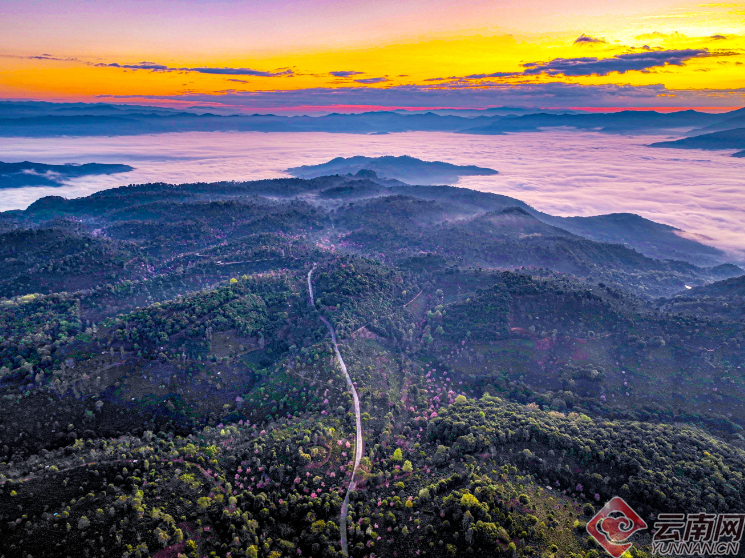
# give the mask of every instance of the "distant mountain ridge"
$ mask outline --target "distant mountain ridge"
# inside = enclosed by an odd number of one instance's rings
[[[694,149],[716,150],[737,149],[745,149],[745,127],[703,134],[672,141],[658,142],[649,145],[650,147],[667,148]],[[742,152],[733,154],[734,157],[743,157],[745,152]]]
[[[642,132],[653,132],[662,129],[689,128],[707,125],[724,120],[724,116],[688,110],[671,113],[660,113],[652,111],[629,111],[610,113],[586,114],[555,114],[539,113],[501,119],[486,126],[467,129],[462,133],[477,134],[501,134],[509,132],[537,131],[543,128],[562,127],[618,133],[624,133],[629,131]]]
[[[450,184],[456,182],[460,176],[486,176],[499,174],[497,170],[470,165],[456,165],[439,161],[424,161],[408,156],[386,156],[378,157],[354,156],[348,158],[338,157],[326,163],[315,165],[308,165],[286,169],[287,173],[300,178],[314,178],[320,176],[336,174],[356,174],[362,171],[372,172],[376,177],[400,180],[404,182],[419,184]]]
[[[625,213],[614,213],[605,215],[584,217],[563,217],[541,216],[542,219],[566,230],[587,238],[601,242],[621,243],[632,247],[651,257],[662,259],[677,259],[699,263],[724,261],[724,253],[718,249],[684,237],[681,230],[671,226],[655,222],[635,214]]]
[[[599,242],[625,245],[653,258],[664,260],[679,260],[701,265],[717,265],[727,261],[727,255],[719,249],[684,237],[681,230],[671,226],[655,222],[635,214],[622,213],[585,217],[558,217],[538,211],[521,201],[510,197],[462,188],[451,188],[436,185],[455,182],[458,176],[497,174],[494,170],[471,166],[460,166],[437,162],[427,162],[408,156],[375,158],[356,156],[347,158],[340,157],[326,163],[287,169],[288,174],[307,179],[336,174],[349,175],[353,180],[320,193],[324,197],[369,198],[393,192],[449,203],[469,212],[484,212],[497,214],[508,211],[529,216],[568,233]],[[397,185],[389,180],[405,182]]]
[[[464,211],[501,211],[508,207],[518,207],[545,223],[594,241],[625,245],[653,258],[665,260],[679,260],[705,266],[716,265],[728,261],[727,255],[721,250],[681,236],[679,230],[673,227],[655,222],[634,214],[614,214],[585,217],[559,217],[540,212],[520,200],[502,195],[477,191],[464,188],[444,186],[396,186],[389,190],[428,199],[444,201]]]
[[[471,134],[498,134],[527,131],[539,131],[544,128],[561,127],[610,133],[650,133],[662,131],[703,129],[707,127],[728,126],[727,122],[737,123],[742,116],[742,110],[716,114],[688,110],[669,113],[630,110],[610,113],[580,113],[573,111],[498,108],[480,110],[378,111],[355,114],[332,113],[322,116],[284,116],[269,114],[235,115],[217,114],[204,106],[202,113],[148,106],[72,103],[0,102],[0,136],[11,137],[23,136],[38,137],[70,135],[130,135],[193,131],[325,132],[336,133],[375,134],[414,131],[457,132]]]
[[[75,177],[91,175],[111,174],[128,172],[135,168],[124,164],[106,164],[96,163],[53,165],[25,161],[17,163],[8,163],[0,162],[0,189],[30,186],[60,186],[64,180]]]
[[[175,234],[177,238],[189,238],[202,226],[221,228],[214,211],[255,211],[251,208],[266,206],[269,215],[260,210],[250,230],[291,230],[298,218],[321,229],[329,224],[315,216],[322,209],[338,207],[330,215],[336,223],[334,235],[345,229],[349,231],[340,241],[357,250],[382,252],[397,259],[420,251],[431,252],[445,245],[455,262],[464,258],[473,264],[491,266],[536,265],[587,275],[594,274],[609,266],[624,274],[637,270],[644,277],[675,275],[694,285],[743,273],[738,267],[720,268],[728,259],[727,255],[714,248],[679,237],[676,229],[635,216],[617,215],[567,219],[543,214],[519,200],[505,196],[449,186],[410,185],[373,176],[335,175],[307,180],[292,178],[258,181],[179,185],[153,184],[103,190],[86,198],[70,200],[58,197],[41,198],[24,211],[0,213],[0,230],[11,230],[22,221],[45,222],[65,220],[67,215],[106,217],[113,223],[135,220],[143,223],[160,215],[169,223],[177,218],[184,222],[171,232],[165,222],[152,230],[153,236]],[[682,282],[660,290],[655,277],[649,287],[660,294],[674,292],[684,287]],[[311,204],[322,203],[317,209],[309,209]],[[630,276],[623,281],[638,281]]]

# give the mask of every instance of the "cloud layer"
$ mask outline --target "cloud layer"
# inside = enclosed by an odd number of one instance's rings
[[[454,83],[443,85],[407,85],[383,87],[356,86],[333,88],[328,87],[291,90],[245,91],[225,91],[218,94],[206,94],[190,93],[166,96],[100,96],[105,99],[144,99],[163,102],[182,101],[192,103],[215,103],[226,107],[279,110],[297,107],[332,107],[355,106],[433,108],[441,107],[464,108],[480,108],[496,106],[551,107],[650,107],[745,106],[745,89],[733,90],[671,90],[660,84],[641,86],[606,84],[602,85],[585,85],[566,83],[486,83],[482,81]]]
[[[371,78],[353,80],[357,83],[366,84],[373,84],[382,83],[390,81],[387,77],[377,77],[375,78]]]
[[[208,67],[185,67],[177,68],[151,62],[141,62],[137,64],[101,63],[95,64],[96,67],[101,67],[140,70],[147,70],[159,72],[194,72],[204,74],[227,75],[255,76],[262,77],[289,77],[294,75],[293,70],[289,69],[273,72],[262,71],[246,68]]]
[[[604,76],[614,72],[622,74],[631,71],[637,71],[646,72],[653,68],[671,65],[680,66],[691,59],[709,55],[708,49],[684,49],[680,50],[647,51],[636,53],[628,53],[602,59],[595,57],[565,58],[558,58],[546,63],[528,63],[523,65],[526,69],[520,75],[532,75],[543,74],[553,76],[559,75],[569,77],[597,75]]]
[[[548,62],[531,62],[522,64],[524,70],[519,72],[500,72],[473,74],[464,76],[453,76],[446,78],[433,78],[426,81],[440,81],[479,80],[489,78],[513,78],[542,75],[556,77],[605,76],[614,73],[624,74],[631,71],[639,71],[647,74],[651,69],[669,66],[682,66],[687,62],[695,58],[714,56],[725,56],[733,53],[712,53],[707,49],[655,50],[645,46],[641,52],[632,52],[605,58],[593,57],[556,58]],[[574,44],[602,43],[605,41],[582,35],[573,42]]]
[[[41,152],[49,163],[104,161],[126,163],[137,168],[129,174],[77,179],[60,188],[22,188],[4,192],[0,200],[0,210],[24,207],[45,194],[76,197],[123,184],[164,181],[172,183],[283,177],[282,168],[325,162],[339,156],[409,155],[426,160],[440,160],[456,164],[470,164],[497,169],[501,174],[491,177],[469,177],[462,180],[460,186],[512,196],[550,213],[562,215],[592,215],[615,212],[631,212],[713,239],[712,244],[745,255],[745,191],[742,187],[743,161],[719,152],[647,148],[645,144],[665,138],[661,136],[629,137],[588,132],[551,131],[490,136],[418,132],[379,136],[315,133],[190,133],[100,138],[19,138],[0,144],[0,160],[34,160]]]
[[[329,72],[329,75],[336,77],[348,77],[356,75],[360,75],[364,74],[364,72],[354,71],[331,71],[333,72]]]
[[[602,44],[607,42],[605,40],[588,36],[583,33],[572,44]]]

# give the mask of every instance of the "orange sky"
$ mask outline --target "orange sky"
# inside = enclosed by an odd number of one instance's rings
[[[3,0],[0,21],[0,97],[18,99],[206,104],[225,105],[239,109],[288,105],[473,106],[516,104],[550,106],[744,106],[745,100],[745,3],[696,3],[665,0],[626,1],[592,0],[510,1],[451,0],[305,1],[109,0],[105,2],[54,0]],[[554,84],[566,84],[588,98],[573,99],[565,92],[556,97]]]

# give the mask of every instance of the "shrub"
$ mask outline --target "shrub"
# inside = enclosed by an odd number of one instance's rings
[[[466,493],[461,496],[460,505],[467,508],[476,507],[480,507],[480,502],[474,495],[470,493]]]

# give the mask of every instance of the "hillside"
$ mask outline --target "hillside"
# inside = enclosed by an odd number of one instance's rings
[[[732,149],[741,149],[745,148],[745,128],[736,128],[722,131],[699,135],[672,141],[651,143],[649,147],[665,147],[670,148],[693,149],[719,150]]]
[[[594,241],[561,227],[517,200],[445,186],[408,186],[367,175],[199,184],[146,184],[102,191],[80,199],[48,197],[2,216],[0,298],[0,516],[4,528],[0,551],[5,556],[111,555],[132,557],[343,556],[342,539],[353,558],[396,555],[586,558],[599,552],[583,527],[611,496],[622,495],[642,516],[684,509],[720,512],[743,509],[745,353],[741,313],[721,310],[739,301],[742,270],[734,266],[700,267],[686,262],[652,259],[624,246]],[[683,310],[681,294],[717,302],[694,312]],[[648,556],[649,535],[636,539],[635,556]]]
[[[724,255],[720,250],[685,238],[682,231],[668,225],[657,223],[634,214],[622,213],[615,213],[601,216],[581,217],[549,218],[544,216],[538,216],[543,220],[573,233],[595,241],[622,244],[633,248],[652,258],[688,261],[700,265],[711,265],[724,261]]]
[[[696,316],[704,315],[732,320],[745,320],[745,277],[740,276],[702,286],[692,288],[669,299],[658,301],[667,311]]]
[[[134,170],[132,166],[120,164],[102,164],[98,163],[51,165],[25,161],[18,163],[8,163],[0,162],[0,189],[29,186],[60,186],[62,182],[71,178],[93,175],[122,173]]]
[[[326,163],[287,169],[288,174],[302,178],[315,178],[319,176],[338,174],[346,174],[363,176],[367,173],[372,172],[373,176],[398,180],[409,183],[418,184],[446,184],[455,183],[462,176],[481,176],[499,174],[496,170],[469,165],[455,165],[439,161],[424,161],[408,156],[393,157],[387,156],[375,158],[360,156],[346,158],[338,157]]]

